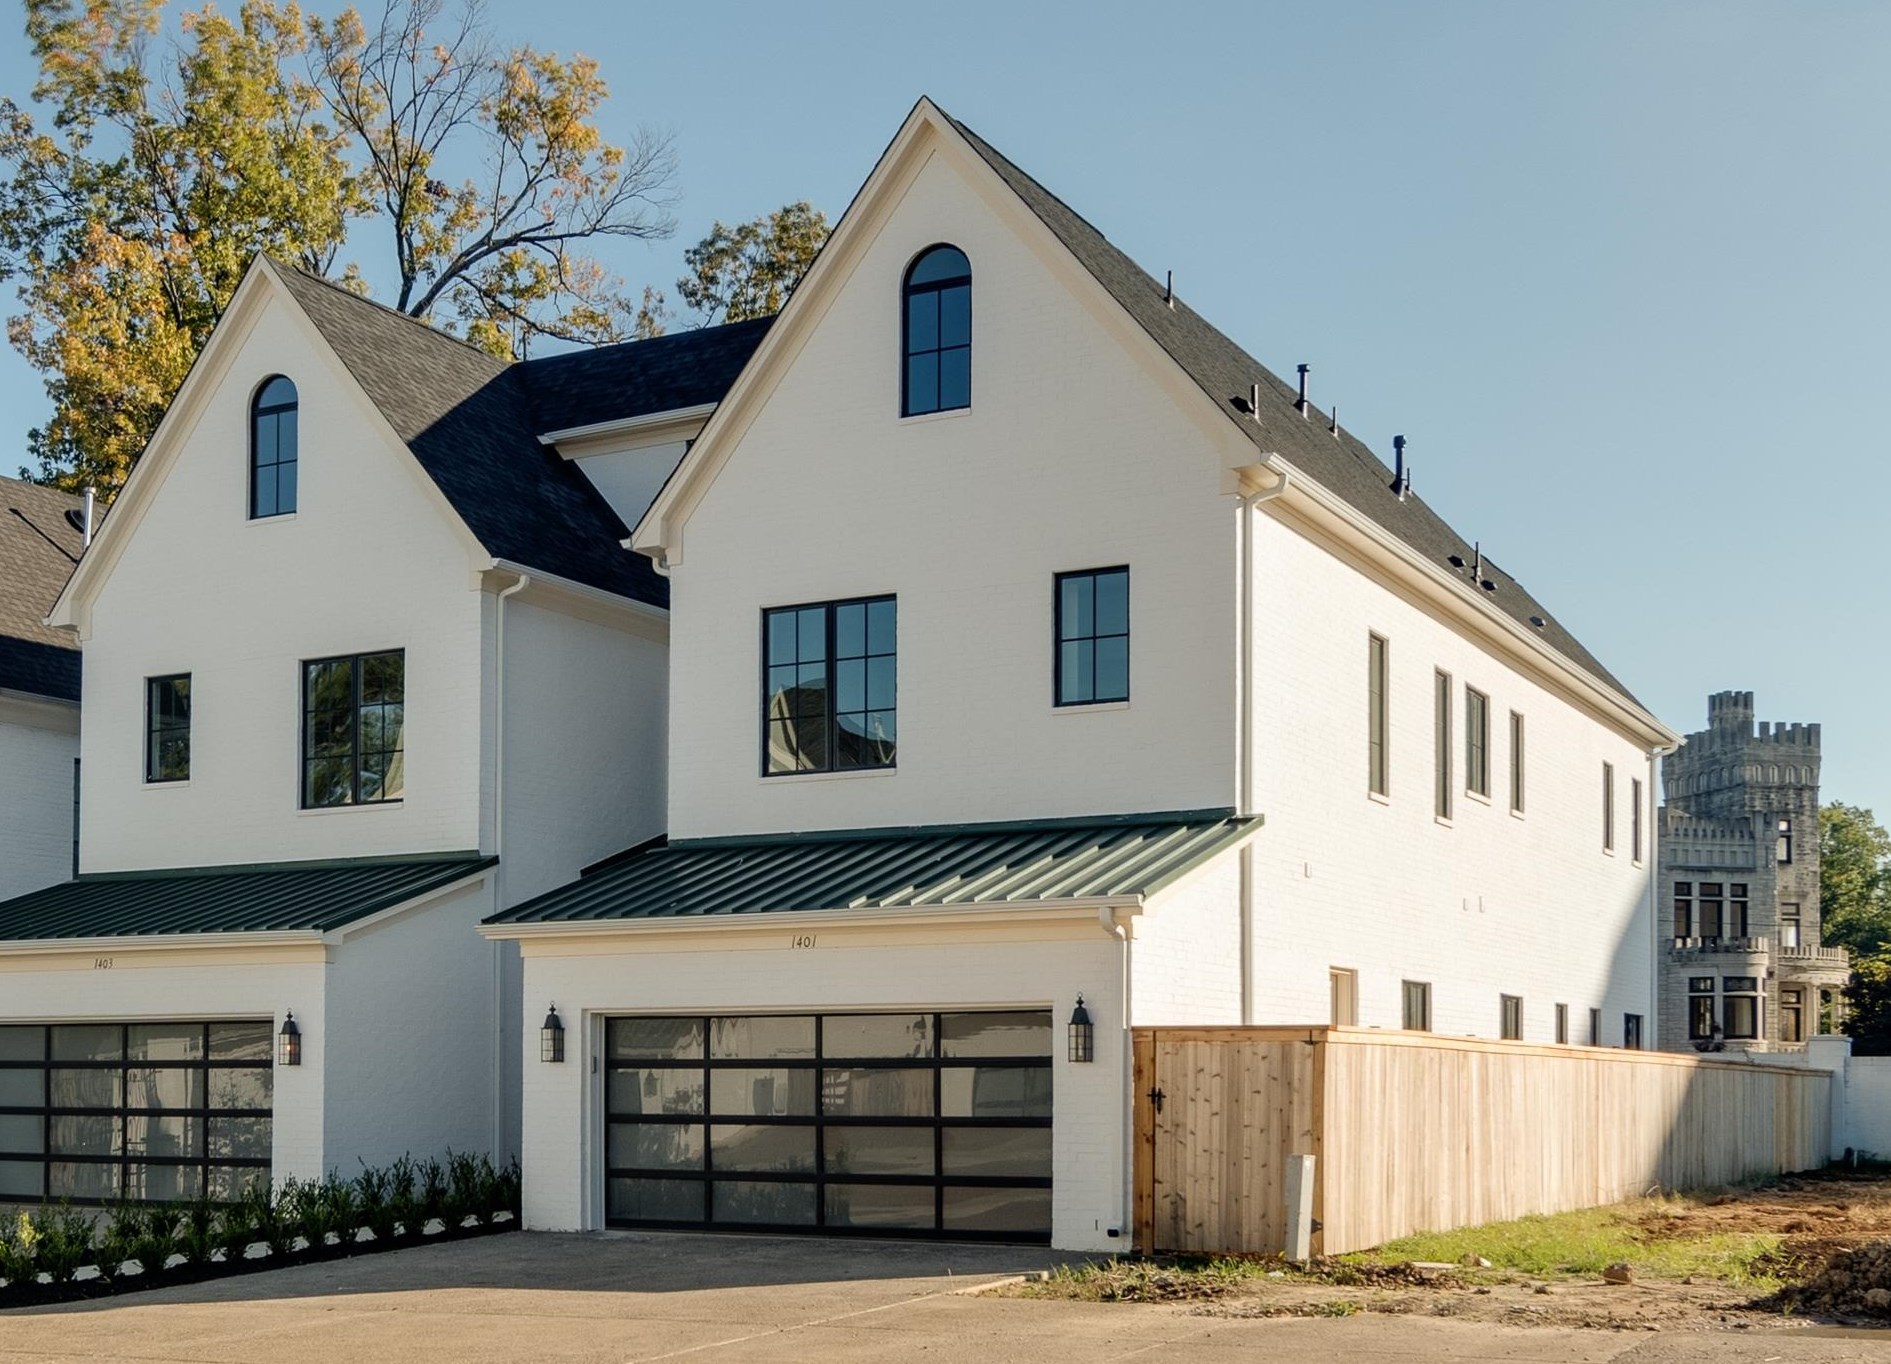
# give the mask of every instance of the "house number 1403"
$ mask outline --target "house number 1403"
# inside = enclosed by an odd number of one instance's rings
[[[815,948],[817,939],[815,934],[797,934],[791,938],[791,948]]]

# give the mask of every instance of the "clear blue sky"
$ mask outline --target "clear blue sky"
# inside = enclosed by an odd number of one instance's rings
[[[1891,656],[1884,623],[1891,471],[1885,464],[1891,124],[1891,5],[1876,3],[1605,2],[1036,4],[609,4],[591,0],[491,0],[500,37],[599,57],[614,90],[607,129],[655,123],[675,130],[681,157],[680,232],[672,242],[624,247],[611,260],[633,283],[674,281],[682,247],[708,228],[805,197],[837,217],[918,94],[930,94],[1063,197],[1278,373],[1309,361],[1315,397],[1382,453],[1406,433],[1422,495],[1534,591],[1661,717],[1680,731],[1701,727],[1710,690],[1753,689],[1763,717],[1824,722],[1826,795],[1891,812],[1891,733],[1882,696]],[[43,411],[36,378],[10,353],[0,364],[0,423],[22,433]],[[0,89],[23,92],[31,77],[17,41],[0,46]],[[382,243],[365,238],[356,254],[374,279]]]

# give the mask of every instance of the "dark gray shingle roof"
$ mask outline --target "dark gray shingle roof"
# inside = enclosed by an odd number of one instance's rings
[[[0,942],[280,931],[330,931],[460,881],[498,861],[471,852],[420,857],[175,869],[88,875],[0,903]]]
[[[292,266],[273,261],[278,274],[362,388],[402,438],[480,543],[494,556],[657,606],[668,606],[668,585],[646,558],[621,547],[629,530],[586,476],[536,438],[545,432],[720,400],[766,328],[766,321],[712,328],[512,364]]]
[[[1164,302],[1164,287],[1080,215],[955,118],[951,123],[1030,209],[1130,315],[1224,411],[1231,414],[1261,452],[1277,454],[1438,567],[1452,572],[1449,555],[1473,561],[1473,548],[1415,493],[1402,500],[1391,492],[1392,470],[1342,428],[1338,439],[1329,433],[1329,420],[1316,411],[1304,418],[1295,406],[1297,392],[1176,297],[1173,308]],[[1485,556],[1482,575],[1497,586],[1490,603],[1631,701],[1634,696],[1526,590]],[[1258,422],[1245,410],[1253,383],[1262,387]],[[1535,627],[1533,615],[1546,623]]]
[[[67,513],[82,508],[81,499],[55,489],[0,477],[0,689],[72,701],[80,700],[80,655],[77,635],[42,624],[75,566],[82,548],[82,532],[67,519]]]

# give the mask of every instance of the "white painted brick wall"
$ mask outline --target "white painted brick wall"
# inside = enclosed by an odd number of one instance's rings
[[[981,943],[970,930],[958,942],[874,947],[827,946],[842,937],[822,927],[815,949],[791,950],[786,926],[766,939],[737,942],[712,929],[704,937],[725,950],[635,952],[599,949],[590,955],[526,957],[524,1124],[525,1222],[531,1229],[566,1230],[602,1226],[602,1176],[595,1152],[602,1130],[600,1079],[591,1070],[589,1051],[601,1043],[600,1017],[613,1013],[727,1013],[1025,1006],[1050,1008],[1054,1025],[1053,1243],[1064,1249],[1124,1249],[1125,1241],[1107,1236],[1128,1217],[1123,1096],[1129,1083],[1121,998],[1121,947],[1101,929],[1074,941]],[[1096,1025],[1096,1061],[1070,1065],[1064,1051],[1064,1026],[1077,993],[1082,993]],[[538,1061],[537,1033],[546,1001],[555,1001],[568,1029],[568,1061],[561,1066]]]
[[[0,901],[70,878],[72,865],[74,761],[80,756],[75,714],[71,732],[26,723],[22,713],[19,723],[10,723],[0,714]]]

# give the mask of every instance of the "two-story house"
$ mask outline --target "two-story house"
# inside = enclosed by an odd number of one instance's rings
[[[79,754],[80,655],[76,639],[43,621],[80,558],[85,541],[84,502],[52,488],[0,478],[0,899],[40,888],[72,875],[77,835],[75,808]]]
[[[665,813],[666,582],[620,544],[692,429],[642,420],[718,397],[763,328],[727,328],[512,366],[296,269],[256,261],[56,606],[51,621],[84,647],[82,840],[77,878],[0,904],[0,1198],[165,1198],[231,1190],[262,1172],[305,1176],[416,1151],[516,1150],[519,974],[516,951],[481,939],[475,925],[496,910],[567,880],[634,834],[660,833]]]
[[[1819,836],[1821,728],[1818,724],[1755,721],[1753,692],[1723,691],[1708,697],[1708,728],[1689,734],[1684,746],[1664,760],[1660,852],[1660,904],[1670,913],[1662,955],[1662,1040],[1667,1049],[1741,1052],[1801,1049],[1815,1034],[1835,1032],[1851,967],[1846,950],[1822,943]]]
[[[667,833],[491,920],[484,932],[524,952],[526,1038],[523,1101],[526,1219],[533,1227],[682,1226],[1038,1240],[1073,1249],[1119,1249],[1130,1222],[1131,1026],[1330,1022],[1581,1045],[1654,1044],[1653,754],[1676,740],[1531,594],[1439,519],[1406,477],[1236,345],[1067,206],[963,125],[921,100],[890,144],[825,248],[638,524],[630,543],[670,580],[672,609]]]

